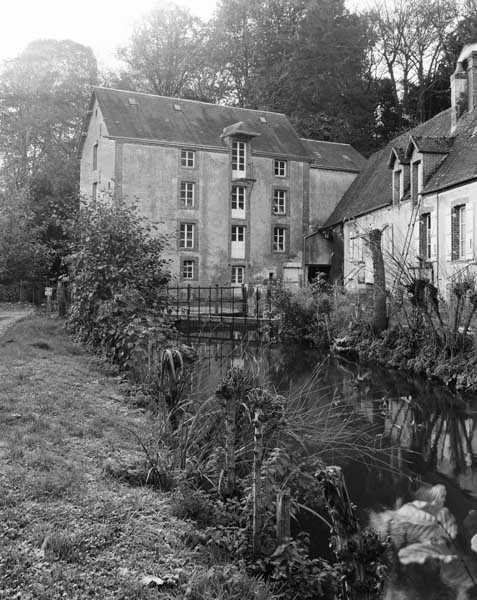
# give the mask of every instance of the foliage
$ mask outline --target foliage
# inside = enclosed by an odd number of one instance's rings
[[[332,339],[332,321],[331,317],[332,307],[331,296],[332,288],[324,279],[318,276],[312,284],[295,292],[277,285],[272,288],[272,299],[274,310],[281,318],[281,326],[278,335],[283,339],[291,339],[301,342],[305,341],[316,347],[328,347]]]
[[[16,280],[37,277],[39,269],[42,276],[57,276],[61,269],[61,260],[65,253],[66,222],[77,210],[78,163],[76,153],[91,85],[96,84],[97,72],[96,62],[91,49],[68,40],[38,40],[30,43],[17,57],[0,64],[0,191],[0,222],[8,222],[11,214],[19,213],[20,219],[15,225],[19,233],[14,236],[2,235],[4,250],[11,256],[20,256],[15,264],[10,260],[9,277]],[[42,254],[42,264],[40,270],[37,258]]]
[[[163,287],[169,280],[166,262],[162,255],[166,239],[155,231],[155,226],[144,221],[133,208],[123,204],[114,205],[106,201],[92,206],[84,206],[74,226],[75,238],[69,260],[70,280],[72,291],[72,303],[68,323],[69,328],[79,338],[105,354],[121,368],[130,369],[146,360],[149,340],[153,341],[159,346],[165,343],[171,332],[171,323],[167,313]]]

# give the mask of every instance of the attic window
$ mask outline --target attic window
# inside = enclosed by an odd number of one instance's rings
[[[263,116],[260,116],[259,118],[260,122],[265,123],[267,123],[267,119]]]
[[[180,104],[174,103],[173,106],[175,111],[182,111],[182,108]]]
[[[129,105],[133,106],[137,106],[138,103],[137,102],[135,98],[129,97],[128,100]]]
[[[348,161],[351,161],[351,158],[346,154],[342,154],[342,158]]]
[[[318,158],[322,158],[322,156],[320,152],[316,151],[314,151],[314,155]]]

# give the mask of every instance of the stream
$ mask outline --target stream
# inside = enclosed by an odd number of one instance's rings
[[[477,598],[477,554],[471,550],[471,541],[477,530],[477,408],[473,399],[457,396],[444,387],[419,378],[373,366],[365,366],[337,359],[306,348],[292,345],[258,346],[241,342],[188,339],[184,341],[199,350],[199,360],[192,376],[192,391],[203,397],[212,393],[230,365],[253,369],[264,383],[285,396],[298,397],[303,401],[322,408],[320,422],[328,421],[335,408],[344,406],[358,416],[361,426],[372,439],[375,452],[366,452],[364,456],[331,443],[327,449],[326,463],[342,465],[351,499],[356,504],[361,524],[382,523],[391,517],[396,520],[396,511],[401,507],[399,515],[410,508],[416,513],[422,486],[439,498],[437,508],[433,502],[429,509],[433,515],[444,504],[444,509],[456,525],[456,531],[445,540],[444,559],[418,559],[404,565],[398,558],[384,596],[385,600],[461,600]],[[327,554],[327,531],[317,523],[305,520],[299,525],[310,532],[312,553]],[[434,539],[428,535],[423,544],[407,548],[429,552]]]

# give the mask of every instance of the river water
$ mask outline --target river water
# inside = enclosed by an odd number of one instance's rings
[[[230,366],[249,368],[260,374],[265,383],[283,395],[304,398],[306,402],[323,408],[317,427],[323,427],[323,422],[333,423],[332,414],[347,415],[351,409],[371,442],[373,447],[363,454],[354,450],[347,451],[346,443],[337,442],[335,448],[331,436],[325,456],[327,462],[342,464],[352,501],[357,505],[360,519],[363,524],[383,522],[383,515],[395,520],[396,510],[403,505],[409,516],[409,503],[415,500],[423,486],[441,493],[445,490],[445,505],[457,523],[457,535],[448,536],[444,559],[427,559],[420,565],[413,558],[410,564],[402,564],[396,557],[396,565],[384,596],[386,600],[433,600],[477,598],[477,554],[471,550],[471,539],[477,532],[477,408],[472,398],[457,397],[447,389],[424,380],[370,365],[365,366],[332,358],[306,348],[290,345],[274,346],[205,340],[187,340],[199,350],[199,362],[193,376],[193,391],[201,395],[212,394],[221,378]],[[312,551],[323,554],[326,534],[316,523],[301,523],[311,531]],[[411,541],[425,542],[416,550],[429,554],[434,553],[432,534]],[[412,504],[411,521],[417,514],[416,527],[420,525],[420,514]],[[442,539],[438,551],[442,553]]]

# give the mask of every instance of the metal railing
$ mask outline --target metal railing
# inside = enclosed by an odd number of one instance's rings
[[[167,302],[169,313],[181,324],[190,330],[191,326],[195,329],[225,326],[234,329],[259,329],[272,318],[272,311],[271,290],[265,286],[222,286],[218,285],[210,286],[177,285],[167,287]]]

